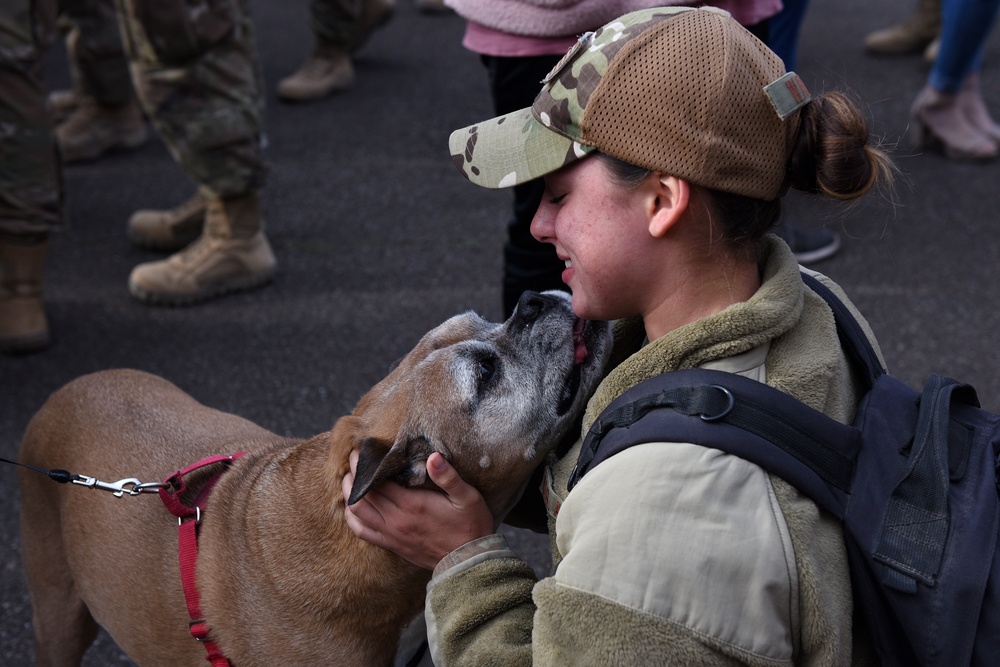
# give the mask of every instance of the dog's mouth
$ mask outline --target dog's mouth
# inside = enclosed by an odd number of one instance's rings
[[[589,354],[585,337],[587,322],[579,318],[575,318],[573,328],[573,337],[574,353],[573,366],[564,383],[556,411],[558,416],[563,416],[570,410],[580,387],[584,364]]]

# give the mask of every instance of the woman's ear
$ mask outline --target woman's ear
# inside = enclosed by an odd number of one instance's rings
[[[673,176],[661,174],[654,174],[654,180],[652,184],[655,190],[649,224],[649,232],[653,237],[660,238],[666,234],[681,217],[688,207],[690,196],[690,186],[688,182]]]

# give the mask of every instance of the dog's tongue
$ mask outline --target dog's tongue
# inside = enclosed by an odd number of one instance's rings
[[[584,320],[577,318],[574,322],[573,330],[574,350],[574,364],[582,364],[587,356],[588,351],[582,335],[586,324]]]

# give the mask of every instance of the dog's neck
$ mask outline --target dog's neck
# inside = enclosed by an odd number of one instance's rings
[[[249,455],[221,479],[212,497],[203,531],[199,578],[205,616],[223,648],[241,646],[255,619],[238,608],[212,613],[218,600],[239,600],[251,592],[253,598],[268,597],[279,614],[281,609],[309,609],[316,637],[329,634],[325,627],[354,626],[358,636],[367,636],[373,645],[395,646],[402,628],[421,610],[429,571],[413,566],[392,553],[358,539],[346,524],[341,483],[349,468],[350,445],[329,432],[291,446],[285,445],[263,453]],[[263,580],[261,572],[281,573],[280,578]],[[343,586],[344,580],[354,579],[354,586]],[[224,521],[234,521],[236,525],[222,526]]]

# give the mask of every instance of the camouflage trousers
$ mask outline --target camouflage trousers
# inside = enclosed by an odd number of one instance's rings
[[[81,92],[93,98],[100,104],[112,106],[122,105],[134,98],[134,93],[129,66],[123,47],[115,0],[59,0],[60,26],[67,30],[67,53],[75,82]]]
[[[0,5],[0,234],[22,236],[44,235],[61,225],[62,209],[59,163],[52,121],[45,104],[47,92],[41,73],[41,53],[51,42],[55,34],[56,0],[1,0]]]
[[[374,0],[311,0],[310,5],[311,26],[314,33],[320,38],[335,45],[350,46],[362,42],[372,28],[363,26],[360,22],[364,7]]]
[[[156,0],[117,0],[124,45],[132,71],[132,81],[147,116],[178,163],[202,187],[219,196],[235,196],[259,190],[267,174],[262,154],[264,99],[261,74],[248,0],[188,0],[184,2]]]

